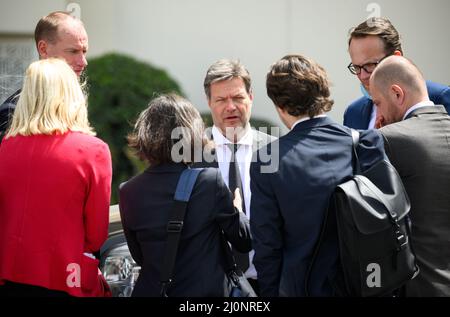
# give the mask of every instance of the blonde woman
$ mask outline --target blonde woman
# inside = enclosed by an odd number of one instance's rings
[[[34,296],[104,296],[104,285],[98,270],[98,262],[92,254],[99,250],[107,236],[111,178],[111,160],[108,146],[96,137],[87,119],[86,100],[75,73],[63,60],[47,59],[32,63],[27,70],[22,91],[11,126],[0,146],[0,294]]]

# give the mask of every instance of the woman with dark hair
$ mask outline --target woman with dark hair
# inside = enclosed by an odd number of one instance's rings
[[[190,102],[175,94],[161,96],[151,101],[147,109],[140,114],[133,132],[129,137],[130,146],[135,149],[138,155],[149,162],[149,168],[122,185],[120,189],[120,209],[123,227],[130,251],[134,259],[142,268],[132,296],[160,296],[161,285],[160,279],[167,243],[167,227],[175,191],[180,174],[195,160],[201,160],[201,155],[206,144],[203,122],[198,112]],[[248,220],[244,214],[233,206],[232,195],[223,181],[219,170],[210,168],[203,170],[199,175],[188,203],[173,273],[173,280],[166,289],[168,297],[202,296],[220,297],[225,296],[225,254],[222,248],[222,234],[238,251],[247,252],[251,249],[251,244]],[[238,194],[233,205],[241,206],[240,198]]]

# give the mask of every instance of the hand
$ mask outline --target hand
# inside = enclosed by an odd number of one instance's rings
[[[238,209],[240,212],[244,212],[242,210],[242,199],[240,193],[239,188],[236,188],[235,193],[234,191],[234,196],[233,203],[234,207]]]
[[[383,116],[381,114],[377,113],[376,119],[375,122],[375,126],[373,126],[377,129],[379,129],[383,127],[384,125],[385,127],[385,120]]]

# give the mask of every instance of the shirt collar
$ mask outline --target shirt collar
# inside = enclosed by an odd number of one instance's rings
[[[216,145],[220,145],[231,144],[232,142],[223,136],[223,135],[219,129],[215,126],[213,126],[212,131],[213,138],[214,142]],[[238,144],[243,145],[247,145],[252,146],[253,142],[253,135],[250,127],[249,124],[244,135],[237,143]]]
[[[428,101],[423,101],[413,106],[407,110],[403,117],[403,120],[405,120],[409,115],[410,114],[414,111],[420,108],[426,107],[428,106],[432,106],[436,105],[432,101],[426,100]]]
[[[308,117],[300,119],[293,124],[291,128],[291,130],[293,130],[295,126],[302,122],[303,122],[313,119],[317,118],[321,118],[326,117],[326,114],[322,114],[320,115],[315,116],[312,118]]]

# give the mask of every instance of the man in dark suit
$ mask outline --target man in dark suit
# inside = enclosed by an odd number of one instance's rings
[[[36,46],[40,59],[55,57],[64,59],[79,77],[87,66],[86,55],[88,47],[88,37],[85,29],[83,23],[66,12],[56,11],[40,19],[35,28],[35,38]],[[6,100],[0,107],[0,137],[8,128],[20,94],[20,90],[9,97]]]
[[[425,81],[416,66],[403,57],[389,57],[382,62],[374,72],[370,81],[371,93],[381,118],[386,126],[380,129],[385,141],[386,153],[399,173],[411,201],[412,240],[420,270],[420,274],[406,285],[406,296],[450,296],[450,142],[450,117],[442,105],[435,105],[428,97]]]
[[[249,123],[253,101],[253,94],[250,75],[247,69],[238,61],[223,59],[217,61],[210,66],[206,74],[204,82],[204,88],[214,123],[211,132],[211,137],[214,143],[214,152],[209,163],[198,164],[202,166],[218,167],[226,184],[233,193],[238,188],[243,201],[243,210],[250,219],[250,200],[251,199],[249,170],[253,152],[274,140],[276,138],[251,128]],[[258,294],[257,273],[252,263],[253,251],[248,254],[235,253],[236,262]]]
[[[351,31],[349,42],[349,53],[351,58],[351,62],[348,68],[352,74],[356,75],[361,83],[361,90],[364,96],[351,103],[347,108],[344,114],[344,125],[356,129],[369,129],[377,127],[376,118],[376,107],[373,106],[373,102],[369,92],[369,80],[372,73],[380,62],[388,56],[395,55],[403,56],[403,51],[400,40],[399,34],[395,28],[387,18],[372,18],[363,22]],[[430,98],[435,104],[442,104],[450,113],[450,88],[447,86],[427,81],[427,87]]]
[[[352,176],[352,143],[351,130],[329,119],[325,113],[331,110],[333,102],[330,97],[329,83],[325,70],[313,61],[299,55],[291,55],[285,57],[273,65],[268,73],[266,83],[268,94],[273,102],[282,121],[292,131],[266,147],[257,152],[257,159],[250,167],[252,197],[250,222],[255,252],[254,262],[257,270],[262,296],[332,296],[335,279],[338,267],[338,255],[337,234],[318,256],[313,269],[309,269],[330,197],[336,186]],[[382,139],[377,130],[369,130],[361,133],[360,143],[357,149],[364,170],[384,158]],[[279,163],[278,169],[270,174],[262,169],[271,162],[264,162],[260,157],[261,153],[268,153],[270,157]],[[307,293],[304,286],[309,275],[310,286]]]

